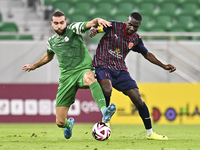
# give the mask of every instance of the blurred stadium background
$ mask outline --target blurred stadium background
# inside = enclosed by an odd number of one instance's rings
[[[143,39],[145,45],[149,51],[155,54],[158,59],[165,63],[170,63],[176,66],[177,70],[171,74],[164,70],[148,62],[140,55],[136,53],[130,53],[126,59],[126,63],[132,76],[139,84],[144,83],[150,85],[157,83],[165,83],[166,87],[162,88],[156,84],[154,99],[158,100],[157,94],[162,90],[166,90],[175,84],[183,84],[187,86],[181,86],[170,93],[166,92],[161,96],[165,97],[165,94],[175,95],[176,99],[171,97],[171,103],[163,109],[163,113],[170,108],[178,104],[183,100],[184,104],[175,108],[176,114],[191,115],[194,111],[198,116],[200,107],[198,94],[191,92],[199,87],[200,77],[200,53],[199,49],[200,45],[200,0],[0,0],[0,96],[0,122],[39,122],[42,120],[45,122],[54,122],[55,112],[53,108],[55,101],[55,96],[59,79],[59,72],[58,63],[56,59],[44,66],[30,73],[24,73],[21,69],[22,65],[34,63],[46,52],[46,42],[50,36],[54,34],[50,23],[52,13],[56,10],[61,10],[66,14],[68,23],[83,21],[88,21],[96,17],[100,17],[109,20],[126,21],[130,13],[136,11],[142,14],[143,20],[138,32]],[[89,114],[93,116],[96,108],[91,96],[80,96],[86,92],[80,91],[77,96],[80,101],[75,105],[71,111],[71,115]],[[92,57],[93,57],[98,41],[102,35],[102,33],[91,39],[86,33],[83,37],[85,42]],[[193,95],[193,104],[187,94]],[[91,122],[97,121],[94,116],[94,120],[85,120]],[[169,119],[163,123],[171,123]],[[143,96],[150,94],[144,92]],[[168,115],[173,117],[173,112]],[[149,103],[155,103],[151,99]],[[43,119],[37,120],[38,116]],[[176,97],[182,95],[181,99]],[[82,123],[81,117],[78,120]],[[75,108],[80,106],[80,110]],[[27,119],[19,120],[23,117]],[[199,118],[196,123],[200,123]],[[99,114],[99,110],[95,113]],[[172,92],[177,92],[177,95]],[[151,109],[153,106],[149,109],[153,113]]]

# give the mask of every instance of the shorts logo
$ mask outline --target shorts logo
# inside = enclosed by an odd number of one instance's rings
[[[110,78],[110,74],[105,72],[105,76]]]
[[[131,41],[129,44],[129,49],[131,49],[134,45]]]

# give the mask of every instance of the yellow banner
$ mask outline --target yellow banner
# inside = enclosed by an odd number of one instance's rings
[[[152,123],[163,124],[200,124],[200,84],[180,83],[139,83],[138,85],[142,98],[146,104],[149,110],[151,117]],[[111,123],[116,124],[143,124],[142,120],[140,117],[136,108],[132,103],[128,96],[126,96],[121,92],[116,91],[118,90],[113,89],[111,100],[111,102],[115,103],[117,110],[111,120]]]

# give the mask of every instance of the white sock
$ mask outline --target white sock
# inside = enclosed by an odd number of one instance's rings
[[[147,131],[147,134],[149,138],[151,136],[153,132],[152,128],[150,129],[145,130]]]

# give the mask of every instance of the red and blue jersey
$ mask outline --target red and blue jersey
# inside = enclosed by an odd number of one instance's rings
[[[107,28],[104,27],[103,29],[105,32],[104,36],[100,39],[100,41],[96,50],[96,53],[93,59],[93,66],[96,67],[108,68],[116,70],[127,70],[126,64],[125,63],[125,59],[128,53],[131,51],[137,52],[142,54],[146,54],[148,51],[145,47],[142,40],[138,34],[136,32],[131,35],[127,35],[125,30],[126,24],[126,23],[115,21],[110,21],[112,24],[112,26]]]

